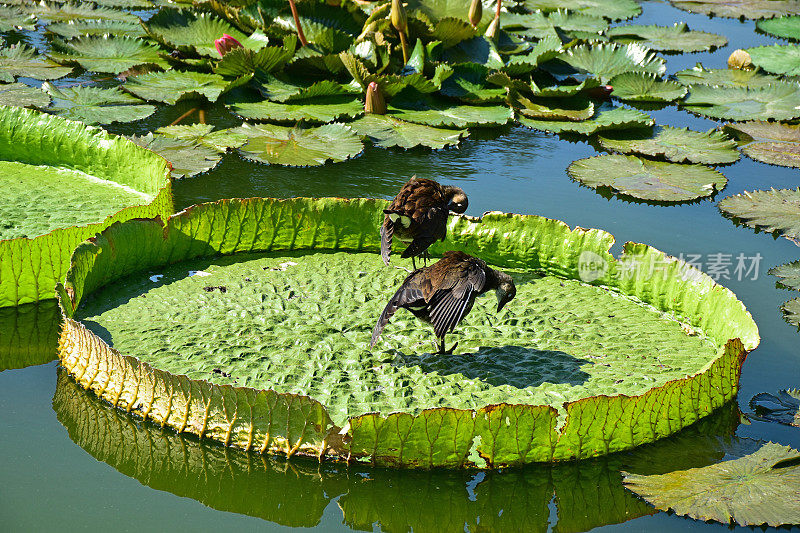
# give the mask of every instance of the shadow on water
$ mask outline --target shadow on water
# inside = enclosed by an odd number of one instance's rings
[[[0,371],[11,369],[18,369],[50,362],[56,358],[56,353],[61,320],[59,309],[55,300],[26,304],[16,307],[0,308]]]
[[[398,352],[392,364],[396,366],[418,366],[425,372],[436,372],[442,375],[461,374],[471,379],[479,379],[495,386],[508,385],[519,388],[535,387],[545,382],[578,385],[585,383],[591,377],[580,368],[591,361],[577,358],[565,352],[553,350],[539,350],[521,346],[507,345],[496,347],[480,346],[476,352],[462,353],[443,357],[436,353],[414,354],[406,354]]]
[[[59,421],[65,426],[72,441],[96,458],[149,487],[196,500],[212,508],[256,517],[285,526],[312,527],[320,523],[324,510],[336,500],[346,525],[357,530],[373,530],[375,524],[388,531],[517,531],[522,523],[528,531],[578,532],[655,513],[653,509],[622,486],[620,470],[649,474],[708,465],[722,460],[732,447],[750,447],[749,443],[733,436],[741,416],[734,402],[674,436],[646,446],[594,460],[553,465],[538,465],[502,471],[409,471],[369,468],[297,458],[290,460],[244,452],[166,430],[117,410],[75,384],[63,370],[59,371],[53,406]],[[556,523],[551,513],[555,503]]]

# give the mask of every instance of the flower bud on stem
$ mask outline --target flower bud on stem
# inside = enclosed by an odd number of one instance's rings
[[[409,58],[409,54],[407,38],[407,16],[401,0],[392,0],[391,5],[390,19],[393,26],[398,32],[401,42],[403,54],[404,64],[408,62]]]
[[[476,28],[482,19],[483,11],[482,0],[472,0],[468,13],[468,18],[471,25]]]
[[[365,102],[365,114],[370,114],[385,115],[387,110],[385,100],[378,84],[374,81],[369,83],[367,90]]]

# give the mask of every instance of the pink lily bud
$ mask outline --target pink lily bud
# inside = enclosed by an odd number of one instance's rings
[[[374,81],[369,83],[367,90],[365,104],[365,114],[376,114],[383,115],[387,112],[385,100],[378,84]]]
[[[215,40],[214,43],[217,50],[221,57],[230,51],[237,48],[243,48],[243,45],[237,40],[231,36],[227,34],[223,34],[221,38]]]

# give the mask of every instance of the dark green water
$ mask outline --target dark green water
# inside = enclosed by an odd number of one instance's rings
[[[656,473],[708,464],[746,452],[767,439],[800,448],[800,429],[759,422],[739,424],[735,404],[690,429],[656,444],[595,461],[494,473],[410,472],[346,468],[298,460],[290,463],[226,450],[139,423],[104,406],[60,376],[54,359],[57,322],[53,304],[0,311],[0,368],[46,363],[0,373],[0,529],[4,531],[88,531],[111,530],[244,531],[310,527],[322,530],[453,531],[583,531],[601,527],[606,531],[642,531],[725,530],[723,525],[702,523],[653,511],[622,488],[618,471]],[[738,405],[746,413],[748,400],[756,393],[800,386],[800,335],[781,319],[778,306],[793,295],[776,287],[766,269],[800,257],[800,249],[791,242],[737,227],[719,214],[714,201],[745,190],[796,187],[800,182],[798,170],[766,166],[745,158],[722,170],[730,184],[717,198],[690,205],[667,207],[634,204],[602,196],[569,180],[564,169],[574,160],[595,153],[593,147],[518,128],[498,132],[475,132],[458,150],[401,152],[370,149],[355,161],[313,169],[290,169],[253,165],[231,154],[210,174],[181,181],[175,187],[179,209],[200,201],[249,196],[342,196],[391,197],[412,173],[463,187],[470,196],[470,215],[496,210],[543,215],[574,225],[603,228],[614,234],[619,244],[629,240],[645,242],[674,255],[700,254],[706,271],[710,254],[731,254],[730,279],[720,279],[744,301],[760,328],[761,346],[749,355],[743,370]],[[662,3],[648,2],[636,23],[665,25],[682,19],[694,29],[724,34],[733,44],[714,53],[667,56],[668,73],[702,63],[707,67],[723,67],[730,50],[777,41],[754,32],[754,23],[710,18],[678,11]],[[704,130],[719,124],[668,107],[651,113],[658,123]],[[736,279],[735,257],[761,257],[757,279]],[[141,131],[171,121],[193,105],[185,102],[136,125]],[[208,118],[222,125],[233,123],[223,108],[211,108]]]

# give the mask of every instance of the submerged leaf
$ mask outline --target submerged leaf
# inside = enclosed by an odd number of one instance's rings
[[[753,65],[772,73],[790,76],[796,76],[800,75],[800,45],[777,45],[748,48],[746,51],[750,54]]]
[[[50,103],[50,98],[46,93],[39,89],[22,83],[12,83],[8,84],[0,84],[0,105],[16,107],[37,107],[42,108],[47,107]]]
[[[719,203],[719,209],[731,217],[735,217],[748,226],[768,232],[774,232],[792,239],[800,239],[800,189],[772,189],[768,191],[761,190],[739,194],[722,199]]]
[[[780,287],[800,291],[800,261],[794,261],[794,262],[771,268],[768,272],[769,274],[781,278],[776,284]]]
[[[792,125],[770,122],[757,121],[735,124],[727,124],[724,129],[735,136],[739,142],[740,148],[744,154],[751,158],[765,163],[783,166],[800,168],[800,125]]]
[[[359,135],[368,137],[373,144],[384,148],[397,147],[408,149],[418,146],[424,146],[435,149],[457,145],[463,137],[468,135],[467,130],[457,130],[437,128],[429,126],[405,122],[389,116],[370,114],[348,125]]]
[[[238,149],[243,157],[259,162],[289,166],[316,166],[323,165],[329,161],[341,162],[358,155],[363,151],[363,145],[358,137],[347,126],[337,123],[311,128],[297,126],[293,128],[266,124],[253,125],[246,123],[240,127],[232,129],[232,133],[243,134],[248,138],[247,143]]]
[[[776,82],[780,82],[778,77],[767,74],[754,70],[728,69],[705,69],[699,64],[693,68],[680,71],[675,74],[679,82],[687,86],[696,85],[701,85],[748,88],[750,89],[765,88],[771,86]]]
[[[800,13],[800,1],[796,0],[669,0],[676,7],[691,12],[722,17],[755,19],[768,18],[790,14]]]
[[[156,130],[157,134],[201,145],[214,150],[220,153],[224,153],[230,149],[237,148],[243,145],[247,140],[246,136],[235,133],[231,130],[218,130],[214,131],[214,126],[209,124],[202,124],[198,123],[190,125],[178,125],[161,127]]]
[[[169,70],[164,72],[154,72],[128,78],[124,86],[125,90],[147,100],[174,104],[181,99],[200,95],[206,98],[211,102],[216,102],[220,95],[238,85],[244,80],[238,80],[231,82],[216,74],[187,71]]]
[[[760,393],[755,395],[749,402],[750,407],[755,413],[754,417],[760,420],[776,422],[783,424],[800,427],[800,389],[789,389],[787,390],[780,390],[777,395],[768,393]]]
[[[615,76],[627,72],[645,72],[659,76],[664,74],[666,68],[664,59],[657,56],[649,50],[635,43],[625,45],[611,44],[583,45],[572,48],[559,58],[575,68],[585,71],[599,78],[602,82],[606,82]]]
[[[59,88],[45,81],[42,88],[53,97],[54,101],[50,111],[63,117],[75,120],[79,120],[87,124],[110,124],[114,122],[130,122],[143,119],[155,112],[155,106],[145,104],[139,99],[116,88],[103,88],[87,86],[79,86]]]
[[[625,154],[640,154],[655,157],[663,157],[670,161],[677,163],[696,163],[713,165],[733,163],[739,159],[739,155],[736,149],[736,143],[726,135],[716,130],[710,130],[704,133],[690,130],[686,128],[676,128],[668,126],[658,128],[653,135],[648,130],[642,131],[631,130],[620,132],[612,132],[598,136],[598,142],[605,149]]]
[[[172,174],[175,178],[190,177],[211,170],[218,164],[222,157],[217,151],[191,142],[148,133],[147,135],[129,137],[131,141],[158,154],[171,163],[172,167]]]
[[[574,133],[589,135],[601,130],[639,128],[647,127],[654,125],[654,120],[648,114],[635,110],[618,107],[607,111],[601,111],[593,118],[579,122],[538,120],[520,116],[519,121],[522,125],[539,130],[554,133]]]
[[[672,26],[642,25],[622,25],[611,28],[606,33],[612,40],[625,43],[630,42],[637,42],[649,49],[670,52],[695,52],[712,50],[726,45],[728,41],[724,36],[706,32],[689,30],[687,23],[676,23]]]
[[[797,504],[800,499],[800,452],[789,447],[769,442],[754,453],[741,458],[705,467],[672,472],[667,474],[644,476],[623,472],[624,482],[628,488],[661,510],[673,509],[676,514],[702,520],[715,520],[724,524],[735,522],[742,526],[800,524],[800,508]]]
[[[688,95],[684,101],[684,108],[694,113],[714,118],[741,121],[763,119],[783,120],[800,117],[800,85],[788,83],[780,83],[757,89],[750,89],[738,87],[719,87],[700,85],[692,86]]]
[[[800,41],[800,14],[793,16],[786,16],[765,20],[760,20],[756,23],[756,27],[763,32],[779,37],[796,41]]]
[[[232,110],[242,117],[249,119],[275,121],[290,121],[295,122],[303,120],[315,123],[326,123],[333,122],[339,119],[351,119],[364,114],[364,105],[361,100],[346,96],[298,101],[294,103],[288,104],[266,101],[232,104]]]
[[[677,202],[694,200],[701,197],[709,196],[722,189],[727,183],[726,178],[716,170],[700,165],[686,165],[642,159],[634,156],[612,155],[602,155],[575,161],[568,167],[567,172],[571,177],[592,188],[608,187],[622,194],[645,200],[667,202]]]
[[[53,40],[53,49],[49,55],[55,60],[62,63],[77,64],[88,71],[118,74],[139,65],[152,64],[167,68],[167,63],[161,56],[161,49],[140,39],[125,36],[115,37],[108,35],[99,36],[87,35],[67,42],[57,38]]]
[[[0,82],[13,82],[17,76],[21,76],[41,80],[50,80],[60,78],[72,72],[72,67],[63,67],[43,56],[37,54],[36,49],[21,43],[5,47],[0,47]]]
[[[686,96],[687,90],[683,85],[670,80],[664,81],[652,74],[639,72],[627,72],[614,77],[608,82],[613,88],[613,96],[622,100],[641,101],[672,101]]]

